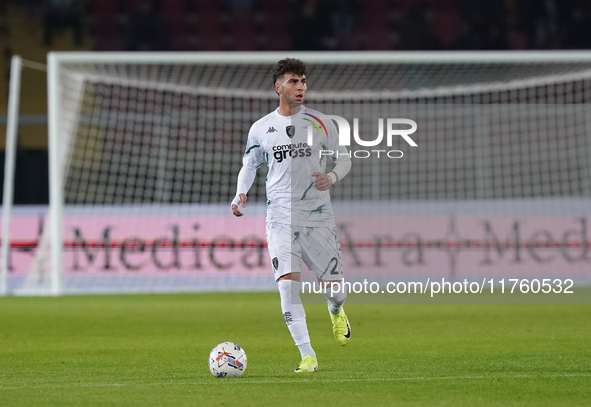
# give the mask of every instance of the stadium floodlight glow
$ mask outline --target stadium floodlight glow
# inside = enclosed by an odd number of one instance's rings
[[[467,212],[488,214],[511,213],[525,199],[539,199],[540,206],[560,215],[584,216],[583,210],[571,209],[570,201],[591,197],[591,131],[580,132],[588,124],[580,121],[591,98],[591,52],[582,51],[520,52],[155,52],[53,52],[48,55],[50,206],[28,274],[20,276],[15,293],[40,294],[227,290],[239,284],[246,289],[274,289],[272,278],[264,266],[263,242],[247,219],[221,234],[233,195],[250,124],[277,108],[277,96],[271,85],[273,65],[285,57],[299,58],[309,65],[306,105],[353,124],[353,137],[342,135],[355,159],[350,175],[331,192],[335,204],[371,205],[398,204],[418,218],[442,212],[453,201],[456,215]],[[260,216],[265,216],[264,174],[256,179],[248,198]],[[240,245],[253,248],[249,253],[231,253]],[[395,117],[409,120],[395,128]],[[504,123],[490,123],[499,116],[507,118]],[[549,240],[543,233],[536,238]],[[521,104],[522,110],[509,107]]]

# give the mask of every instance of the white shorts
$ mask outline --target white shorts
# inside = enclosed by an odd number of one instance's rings
[[[275,279],[277,280],[284,275],[294,272],[300,272],[302,259],[310,271],[314,271],[319,279],[326,280],[341,280],[343,276],[341,247],[336,227],[312,227],[296,226],[269,221],[266,225],[266,233],[268,248]]]

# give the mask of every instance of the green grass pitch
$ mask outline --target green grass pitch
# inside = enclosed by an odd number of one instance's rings
[[[292,373],[300,358],[281,316],[278,293],[254,294],[80,296],[53,298],[0,298],[0,406],[348,406],[577,406],[591,406],[591,305],[361,305],[349,304],[346,308],[352,327],[352,340],[347,347],[339,347],[333,338],[326,306],[315,304],[306,305],[311,340],[319,358],[320,369],[317,373],[302,376]],[[247,351],[249,368],[239,379],[217,379],[210,374],[206,361],[209,352],[218,342],[235,341]]]

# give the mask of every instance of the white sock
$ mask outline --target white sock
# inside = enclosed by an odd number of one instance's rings
[[[303,358],[308,355],[317,357],[310,344],[310,340],[306,323],[305,311],[302,303],[300,297],[301,282],[290,280],[279,280],[278,284],[280,295],[282,312],[288,328],[295,343],[299,350]]]
[[[331,288],[329,284],[323,292],[328,301],[329,312],[334,315],[338,315],[342,309],[347,296],[347,292],[340,287],[338,292],[331,292]],[[335,287],[335,291],[338,289]]]
[[[313,357],[317,357],[312,347],[311,346],[310,342],[308,342],[297,346],[301,354],[302,359],[309,355]]]

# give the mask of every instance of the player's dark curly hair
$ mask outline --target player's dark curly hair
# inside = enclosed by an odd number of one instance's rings
[[[273,71],[273,86],[276,83],[278,78],[288,73],[300,76],[306,76],[306,65],[301,61],[297,59],[291,58],[287,58],[282,60],[278,61]]]

